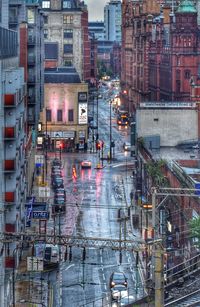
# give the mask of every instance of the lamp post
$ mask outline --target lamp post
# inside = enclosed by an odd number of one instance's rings
[[[126,182],[127,180],[127,151],[125,151],[124,154],[125,154],[126,162]]]
[[[97,86],[97,97],[96,95],[97,101],[97,131],[96,136],[96,140],[97,142],[99,138],[98,127],[98,83]]]
[[[12,256],[13,254],[13,263],[12,278],[12,286],[13,302],[13,307],[17,306],[15,304],[15,269],[16,265],[15,263],[16,253],[20,247],[18,246],[16,246],[13,251]]]
[[[45,126],[46,132],[45,135],[46,133],[45,138],[45,163],[46,177],[46,181],[47,179],[47,144],[48,140],[47,133],[47,108],[44,110],[46,110],[46,114],[45,121],[46,119]]]
[[[110,100],[110,162],[112,159],[112,117],[111,119],[112,111],[112,100]]]

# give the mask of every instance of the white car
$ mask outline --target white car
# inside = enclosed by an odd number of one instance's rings
[[[124,152],[125,151],[131,151],[131,144],[129,142],[125,142],[123,145]]]
[[[81,162],[81,166],[82,170],[84,168],[91,168],[92,164],[91,161],[87,160],[85,160]]]

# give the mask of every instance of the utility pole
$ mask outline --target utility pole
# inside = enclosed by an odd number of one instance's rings
[[[155,268],[154,272],[155,276],[155,307],[164,307],[164,291],[163,272],[163,248],[160,242],[154,244],[154,250]]]

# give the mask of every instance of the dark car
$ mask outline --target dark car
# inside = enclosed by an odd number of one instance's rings
[[[66,195],[66,192],[64,188],[60,187],[61,188],[56,188],[55,190],[55,194],[62,194]]]
[[[52,179],[54,177],[62,177],[62,172],[59,170],[52,172],[51,175]]]
[[[110,281],[110,289],[116,286],[117,285],[121,285],[127,287],[127,279],[124,273],[122,272],[114,272],[111,274]]]
[[[61,160],[56,158],[52,161],[52,166],[61,166],[62,164]]]
[[[55,198],[54,200],[54,204],[57,205],[65,205],[65,199],[62,197],[58,197],[60,198]]]
[[[62,187],[63,188],[64,187],[64,183],[63,178],[59,176],[54,176],[56,177],[53,177],[52,181],[52,185],[54,189]]]

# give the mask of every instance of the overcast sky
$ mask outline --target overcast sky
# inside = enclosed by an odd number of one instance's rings
[[[89,19],[89,21],[94,21],[98,20],[98,21],[102,20],[103,22],[104,16],[103,18],[104,12],[104,7],[107,2],[109,2],[109,0],[85,0],[84,2],[88,5]]]

